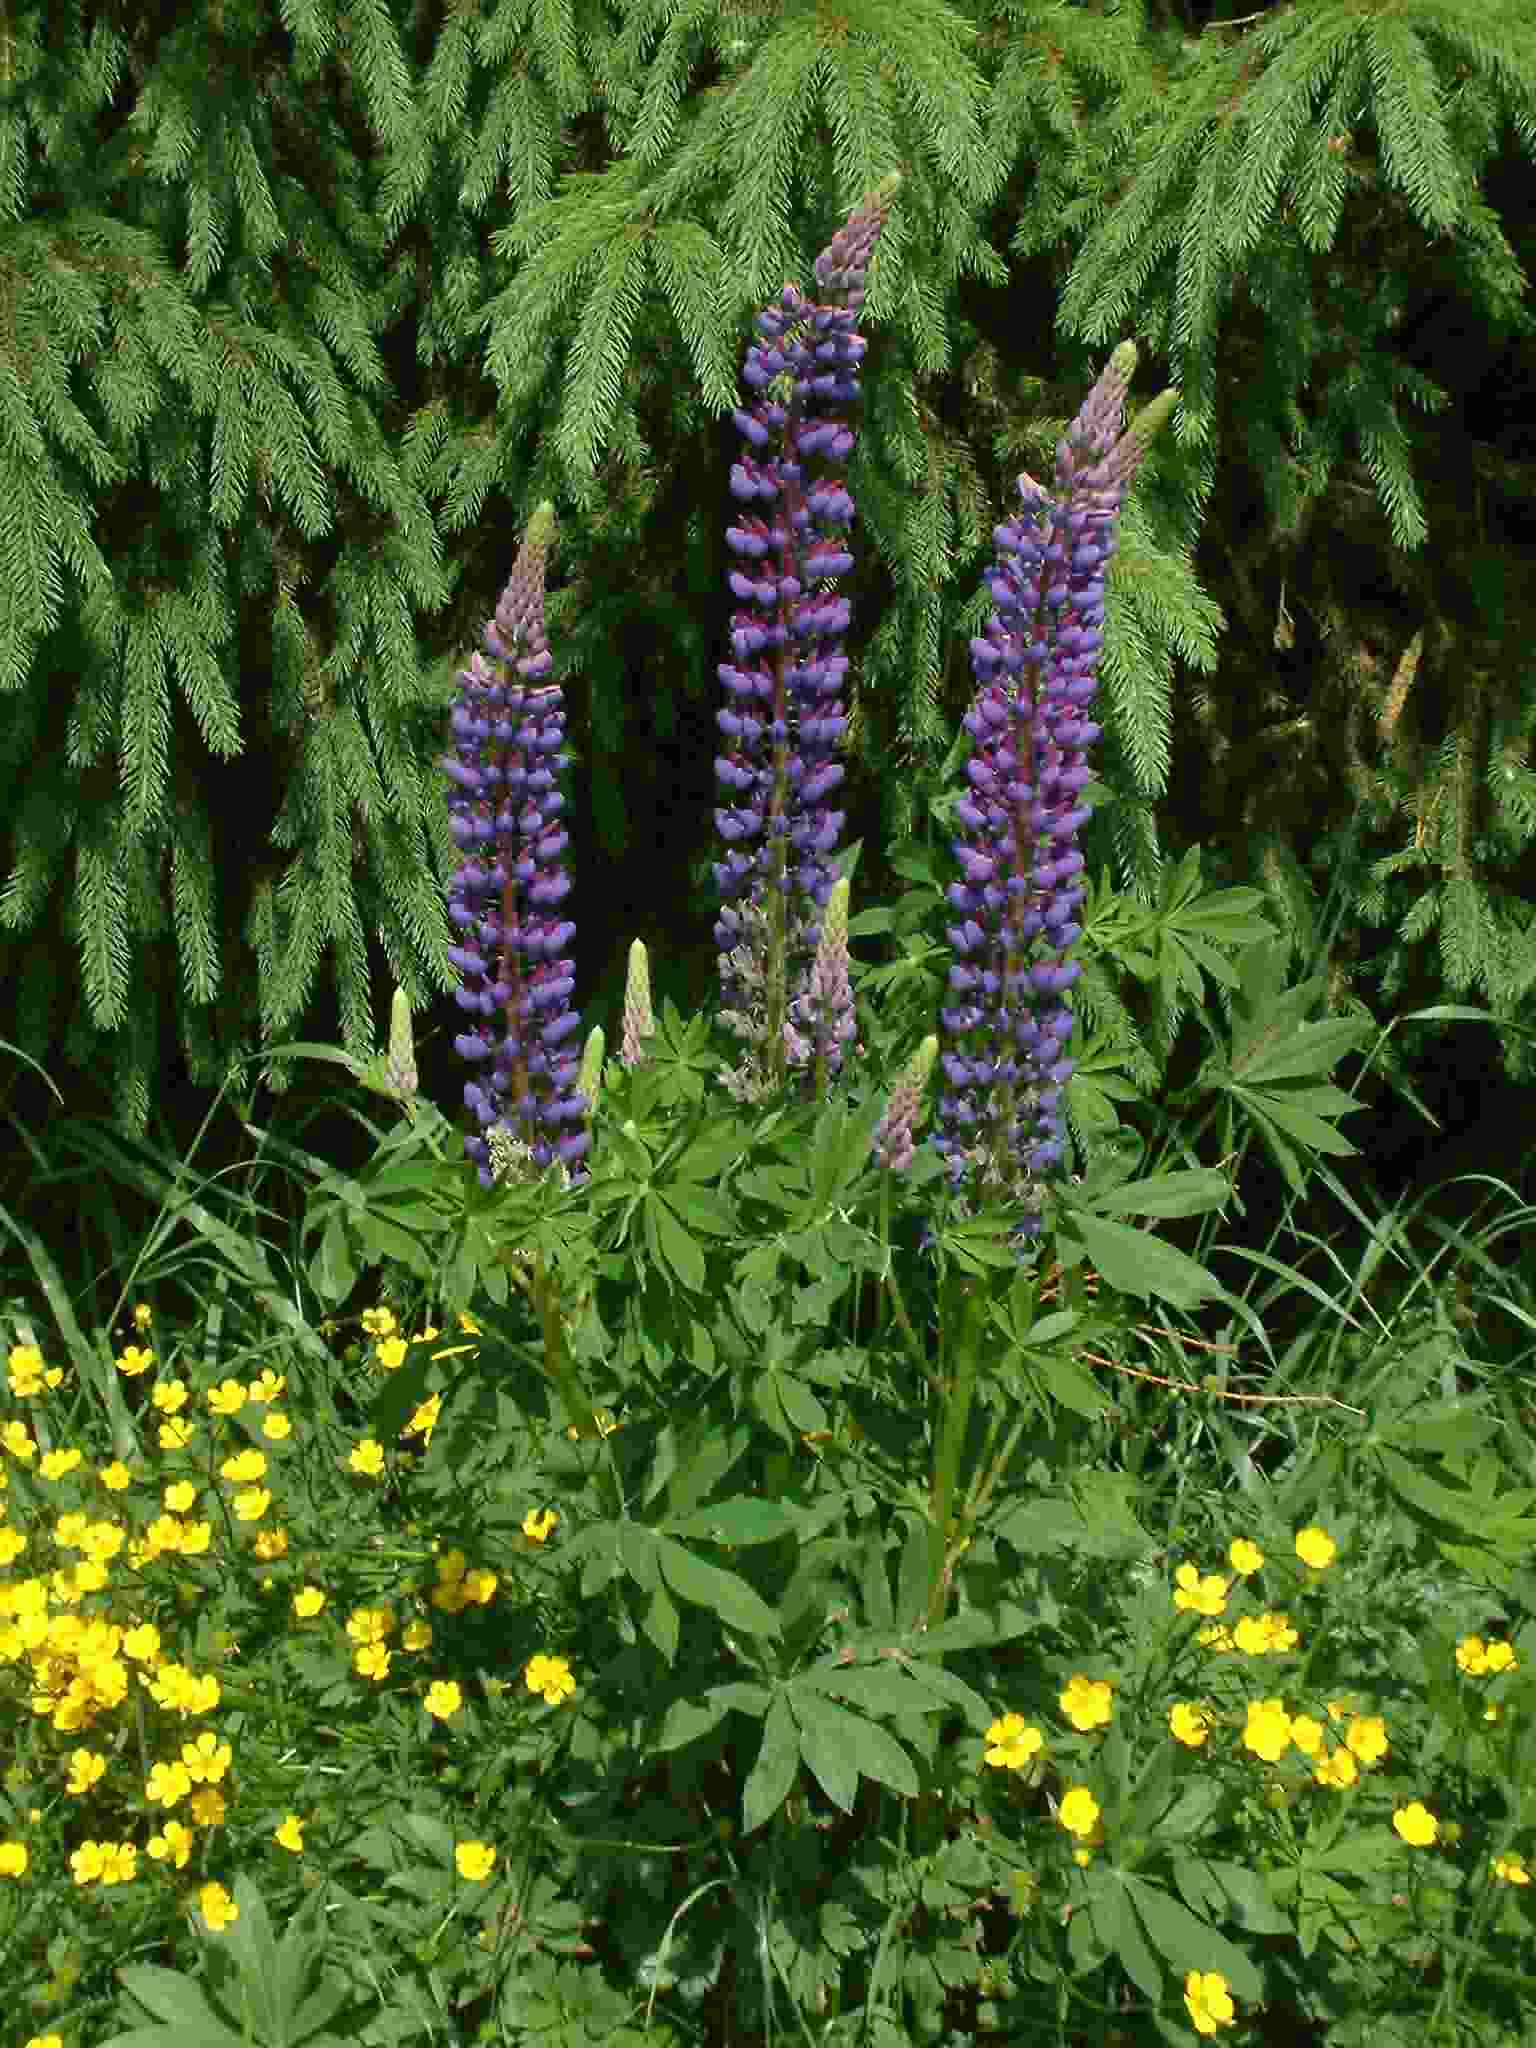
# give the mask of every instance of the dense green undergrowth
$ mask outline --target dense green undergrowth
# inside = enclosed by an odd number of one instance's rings
[[[1253,1278],[1242,1294],[1187,1284],[1218,1224],[1207,1212],[1194,1257],[1109,1216],[1102,1166],[1073,1182],[1036,1265],[987,1245],[987,1215],[944,1221],[926,1258],[867,1155],[877,1097],[770,1105],[751,1132],[716,1098],[702,1031],[669,1013],[645,1068],[605,1074],[590,1183],[477,1186],[432,1106],[410,1100],[364,1176],[336,1176],[293,1135],[264,1130],[238,1185],[84,1123],[61,1125],[27,1186],[78,1203],[76,1230],[42,1235],[9,1206],[0,1546],[0,1967],[17,2044],[365,2043],[1151,2042],[1525,2042],[1530,1995],[1533,1741],[1531,1287],[1493,1255],[1529,1215],[1504,1187],[1489,1225],[1440,1242],[1390,1216],[1320,1240],[1308,1225],[1335,1176],[1311,1159],[1280,1229],[1237,1242]],[[156,1228],[122,1253],[110,1326],[77,1323],[117,1184],[160,1200]],[[1202,1208],[1194,1163],[1152,1179],[1167,1218]],[[284,1242],[267,1186],[290,1174],[306,1199]],[[1301,1303],[1297,1333],[1277,1352],[1265,1324]]]

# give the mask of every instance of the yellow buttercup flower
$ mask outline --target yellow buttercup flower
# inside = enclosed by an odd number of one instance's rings
[[[575,1681],[566,1658],[537,1655],[525,1667],[525,1683],[530,1691],[542,1695],[548,1705],[557,1705],[575,1691]]]
[[[1378,1762],[1389,1748],[1384,1719],[1378,1716],[1353,1716],[1350,1721],[1345,1738],[1349,1750],[1364,1763]]]
[[[1428,1846],[1433,1844],[1439,1831],[1439,1823],[1420,1801],[1415,1800],[1405,1807],[1394,1810],[1391,1823],[1402,1838],[1412,1846]]]
[[[455,1854],[456,1865],[460,1875],[468,1881],[481,1882],[488,1877],[495,1861],[496,1852],[493,1846],[475,1841],[468,1841],[456,1845]]]
[[[155,1763],[146,1782],[146,1797],[155,1804],[171,1808],[191,1792],[192,1779],[185,1764],[179,1761]]]
[[[1292,1744],[1310,1758],[1315,1758],[1321,1749],[1324,1737],[1322,1725],[1312,1716],[1299,1715],[1292,1718],[1290,1734]]]
[[[1246,1723],[1242,1738],[1243,1743],[1266,1761],[1276,1762],[1291,1740],[1292,1723],[1279,1697],[1248,1702]]]
[[[1080,1837],[1092,1836],[1100,1819],[1100,1809],[1087,1786],[1074,1785],[1064,1794],[1058,1809],[1058,1818],[1061,1825],[1070,1832]]]
[[[1338,1747],[1314,1765],[1314,1777],[1318,1783],[1341,1790],[1357,1781],[1358,1769],[1355,1758],[1346,1747]]]
[[[1239,1538],[1231,1544],[1228,1554],[1228,1560],[1236,1572],[1243,1576],[1251,1575],[1262,1567],[1265,1560],[1263,1551],[1249,1539]]]
[[[215,1932],[221,1932],[239,1918],[239,1909],[225,1888],[218,1883],[210,1882],[201,1887],[197,1895],[198,1904],[210,1928]]]
[[[1043,1734],[1039,1728],[1026,1723],[1023,1716],[1010,1711],[989,1725],[984,1738],[986,1745],[984,1760],[990,1766],[1015,1770],[1022,1770],[1043,1746]]]
[[[69,1774],[66,1783],[66,1789],[71,1796],[80,1796],[100,1781],[106,1770],[106,1760],[104,1756],[84,1748],[78,1748],[71,1753]]]
[[[1337,1545],[1319,1526],[1311,1525],[1298,1532],[1295,1541],[1296,1554],[1311,1568],[1319,1571],[1327,1568],[1334,1560],[1337,1554]]]
[[[1195,1564],[1187,1562],[1179,1566],[1175,1575],[1176,1587],[1173,1597],[1175,1606],[1181,1610],[1195,1612],[1208,1617],[1218,1616],[1224,1612],[1229,1581],[1213,1573],[1203,1578]]]
[[[264,1454],[252,1447],[226,1459],[219,1467],[220,1476],[231,1483],[251,1484],[263,1478],[267,1470],[267,1461]]]
[[[1219,1973],[1191,1971],[1185,1979],[1185,2002],[1197,2032],[1203,2035],[1214,2034],[1220,2026],[1233,2024],[1234,2007],[1224,1978]]]
[[[1184,1702],[1173,1705],[1169,1712],[1169,1726],[1175,1739],[1192,1748],[1198,1747],[1205,1742],[1210,1731],[1210,1722],[1204,1711],[1197,1705]]]
[[[394,1611],[387,1605],[360,1606],[351,1613],[345,1625],[347,1634],[354,1642],[366,1644],[380,1643],[393,1633],[396,1625]]]
[[[179,1821],[171,1820],[166,1823],[162,1833],[151,1836],[148,1845],[148,1854],[157,1861],[168,1861],[177,1868],[183,1868],[189,1860],[196,1839],[192,1830]]]
[[[1058,1697],[1063,1712],[1076,1728],[1085,1731],[1108,1724],[1112,1713],[1112,1690],[1108,1681],[1090,1679],[1078,1673],[1069,1682],[1067,1687]]]
[[[198,1782],[217,1782],[225,1776],[232,1761],[232,1747],[227,1741],[221,1743],[213,1733],[205,1730],[193,1740],[182,1746],[181,1760],[190,1778]]]

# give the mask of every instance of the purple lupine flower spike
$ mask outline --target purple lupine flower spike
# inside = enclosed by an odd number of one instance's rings
[[[966,833],[953,846],[965,875],[945,892],[962,920],[947,932],[957,960],[948,977],[955,1000],[940,1014],[951,1045],[942,1062],[950,1088],[939,1104],[945,1134],[935,1138],[956,1189],[972,1174],[983,1197],[1021,1201],[1017,1241],[1040,1233],[1040,1181],[1065,1151],[1063,1091],[1076,1063],[1066,1054],[1074,1020],[1065,996],[1082,971],[1068,956],[1082,929],[1075,917],[1086,895],[1076,837],[1090,813],[1079,801],[1090,776],[1086,752],[1102,729],[1088,717],[1103,640],[1105,568],[1116,549],[1115,526],[1131,476],[1179,395],[1165,390],[1122,436],[1123,402],[1137,361],[1134,343],[1119,346],[1057,452],[1055,499],[1027,474],[1018,478],[1023,514],[994,530],[1000,558],[986,580],[997,605],[983,636],[970,641],[979,694],[964,723],[977,743],[965,770],[972,790],[955,811]]]
[[[454,998],[475,1022],[454,1040],[455,1049],[478,1069],[463,1095],[480,1128],[464,1144],[487,1188],[495,1178],[488,1136],[495,1129],[541,1171],[555,1160],[572,1169],[591,1145],[582,1119],[589,1104],[577,1086],[579,1015],[569,1004],[575,977],[567,949],[576,927],[557,912],[571,885],[560,860],[569,839],[560,822],[564,800],[557,786],[564,729],[561,685],[538,686],[553,666],[544,631],[545,560],[555,529],[553,506],[538,506],[484,641],[491,663],[472,653],[450,721],[455,751],[440,762],[450,781],[450,830],[466,857],[450,891],[449,914],[461,937],[448,954],[464,979]]]
[[[843,304],[812,304],[790,284],[755,320],[760,340],[748,349],[743,379],[759,397],[732,416],[749,449],[731,471],[731,494],[746,508],[726,531],[739,564],[728,581],[743,607],[732,616],[732,662],[718,666],[728,701],[717,717],[727,748],[715,765],[729,805],[714,814],[729,851],[714,870],[723,905],[715,928],[725,1023],[760,1049],[726,1083],[742,1099],[753,1099],[790,1065],[808,1061],[812,1050],[791,1017],[791,989],[805,993],[834,872],[830,860],[845,818],[826,803],[844,775],[833,755],[848,726],[839,695],[848,660],[836,647],[849,624],[848,600],[814,588],[853,567],[844,539],[856,508],[835,471],[846,462],[855,438],[844,414],[861,389],[857,371],[867,344],[853,329],[869,260],[900,179],[895,173],[869,194],[814,266],[822,289]]]

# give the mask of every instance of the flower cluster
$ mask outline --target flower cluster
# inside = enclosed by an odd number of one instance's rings
[[[280,1401],[288,1379],[268,1366],[248,1382],[228,1376],[195,1389],[169,1375],[149,1342],[124,1346],[114,1361],[121,1379],[150,1389],[132,1467],[121,1456],[94,1468],[79,1445],[57,1442],[63,1411],[0,1420],[0,1713],[12,1734],[30,1717],[33,1732],[23,1743],[34,1770],[53,1773],[66,1801],[80,1802],[62,1845],[62,1868],[81,1892],[146,1882],[157,1867],[175,1883],[195,1857],[202,1866],[237,1811],[251,1821],[251,1795],[238,1784],[237,1726],[187,1726],[228,1709],[225,1686],[212,1670],[194,1671],[175,1656],[178,1604],[201,1650],[227,1660],[240,1653],[237,1634],[209,1631],[202,1592],[214,1582],[182,1561],[208,1557],[224,1583],[238,1583],[225,1552],[239,1524],[257,1524],[242,1554],[263,1567],[289,1564],[293,1620],[307,1634],[346,1634],[355,1675],[377,1687],[398,1676],[397,1664],[433,1647],[435,1628],[424,1612],[402,1618],[388,1600],[354,1607],[332,1627],[325,1588],[305,1581],[267,1486],[276,1462],[249,1440],[257,1431],[268,1446],[286,1445],[295,1431]],[[417,1586],[412,1601],[451,1616],[493,1600],[499,1576],[452,1548],[435,1554],[436,1584]],[[5,1355],[0,1402],[75,1401],[65,1368],[50,1366],[30,1336]],[[376,1307],[360,1317],[379,1374],[398,1372],[412,1349],[442,1335],[429,1321],[412,1337],[400,1332],[392,1310]],[[534,1654],[522,1666],[527,1700],[558,1709],[577,1695],[578,1679],[565,1655]],[[457,1679],[408,1674],[407,1683],[432,1722],[455,1723],[471,1704]],[[160,1413],[157,1451],[181,1461],[207,1422],[187,1419],[204,1407],[214,1428],[240,1417],[239,1449],[197,1451],[183,1463],[159,1466],[147,1423]],[[240,1913],[227,1887],[210,1879],[182,1897],[215,1933],[233,1925]],[[29,1504],[11,1495],[9,1467],[13,1460],[46,1490],[28,1528],[15,1525],[3,1510]],[[19,1835],[0,1839],[0,1883],[26,1878],[35,1869],[33,1849]],[[553,1507],[529,1507],[521,1527],[529,1548],[547,1546],[563,1518]],[[269,1834],[291,1856],[306,1854],[306,1816],[288,1811]],[[496,1859],[493,1845],[457,1846],[460,1875],[483,1882]],[[429,1441],[444,1398],[434,1392],[401,1432]],[[383,1448],[373,1442],[374,1456],[347,1460],[353,1470],[371,1474],[384,1464]],[[152,1311],[140,1303],[132,1316],[138,1334],[148,1336]],[[146,1810],[150,1833],[135,1842],[127,1830]],[[97,1482],[113,1500],[105,1513],[92,1498]],[[434,1361],[474,1347],[459,1345],[432,1351]],[[460,1330],[477,1337],[478,1324],[461,1312]],[[60,1854],[43,1833],[45,1867]]]
[[[571,885],[560,861],[569,839],[562,825],[563,699],[559,684],[540,686],[552,666],[543,619],[545,560],[554,530],[553,510],[546,502],[534,514],[505,591],[483,636],[492,667],[476,652],[459,676],[460,693],[450,718],[455,752],[440,763],[450,781],[450,831],[465,856],[450,895],[449,915],[461,938],[448,954],[463,978],[455,1000],[476,1021],[453,1041],[457,1052],[478,1070],[463,1092],[479,1128],[464,1143],[485,1187],[496,1177],[489,1135],[494,1128],[526,1151],[540,1171],[555,1161],[572,1168],[591,1145],[583,1121],[589,1102],[575,1084],[580,1061],[573,1042],[581,1021],[569,1003],[575,975],[567,952],[575,927],[557,912]]]
[[[845,772],[832,756],[848,725],[839,696],[848,660],[837,648],[851,617],[847,600],[820,588],[853,567],[845,541],[855,505],[837,473],[854,445],[845,410],[861,393],[857,369],[867,345],[854,329],[868,263],[899,179],[894,175],[871,193],[815,263],[818,286],[843,304],[813,304],[787,283],[778,300],[755,317],[762,342],[749,348],[743,375],[758,401],[732,416],[749,449],[731,470],[731,494],[745,507],[725,535],[738,563],[728,581],[742,608],[732,616],[732,661],[718,666],[728,703],[716,716],[727,748],[715,765],[729,805],[716,811],[717,827],[730,850],[714,870],[723,903],[716,927],[724,1021],[734,1033],[760,1049],[727,1082],[738,1099],[754,1100],[788,1067],[804,1067],[814,1054],[836,1072],[847,1032],[805,1034],[804,1027],[828,1014],[827,992],[804,983],[834,879],[830,861],[844,818],[826,803]],[[793,974],[802,985],[797,1018],[787,993]]]
[[[857,1033],[847,965],[847,892],[834,910],[834,851],[845,818],[829,804],[842,779],[848,602],[831,588],[854,564],[846,542],[856,509],[840,474],[855,443],[849,417],[867,344],[855,330],[868,268],[900,179],[895,173],[869,193],[815,263],[817,303],[790,284],[757,317],[742,376],[756,398],[732,417],[747,446],[729,481],[741,509],[727,529],[734,610],[716,772],[727,801],[714,814],[727,854],[714,868],[722,1022],[749,1050],[724,1083],[738,1101],[757,1101],[798,1069],[822,1092]],[[1022,475],[1020,517],[994,530],[1000,555],[987,580],[997,608],[970,647],[979,693],[964,723],[975,742],[955,849],[964,877],[946,892],[956,912],[938,1136],[952,1187],[1020,1204],[1016,1243],[1039,1235],[1041,1177],[1062,1159],[1072,1013],[1065,997],[1082,970],[1069,956],[1080,934],[1087,755],[1101,728],[1088,717],[1103,640],[1105,577],[1123,499],[1147,446],[1178,398],[1168,390],[1121,432],[1136,348],[1120,346],[1057,450],[1057,497]],[[464,1141],[484,1183],[579,1161],[592,1142],[584,1124],[596,1089],[575,1058],[571,926],[558,915],[570,884],[562,866],[562,706],[543,632],[544,568],[554,514],[541,504],[484,642],[495,667],[473,654],[452,717],[450,827],[465,856],[450,898],[459,1004],[476,1020],[454,1045],[478,1069],[464,1096],[479,1128]],[[910,1065],[874,1145],[881,1165],[905,1168],[929,1061]],[[626,1003],[622,1064],[634,1066],[653,1026],[642,973]]]
[[[964,723],[976,743],[966,771],[972,789],[955,811],[966,831],[953,845],[965,875],[946,892],[961,921],[947,932],[956,960],[948,975],[954,1000],[941,1014],[951,1045],[941,1061],[951,1091],[942,1096],[935,1148],[946,1155],[953,1188],[972,1178],[979,1192],[1022,1203],[1016,1239],[1033,1239],[1041,1230],[1039,1180],[1064,1154],[1062,1093],[1075,1065],[1066,1052],[1074,1021],[1065,997],[1082,970],[1068,956],[1082,929],[1076,918],[1085,894],[1077,835],[1090,814],[1081,799],[1090,778],[1087,751],[1102,729],[1089,717],[1103,635],[1106,566],[1116,549],[1115,526],[1129,481],[1178,394],[1167,390],[1121,435],[1122,406],[1137,359],[1133,343],[1118,347],[1057,451],[1055,500],[1026,473],[1017,480],[1024,510],[1014,522],[993,529],[1000,556],[986,581],[998,608],[970,647],[979,693]]]

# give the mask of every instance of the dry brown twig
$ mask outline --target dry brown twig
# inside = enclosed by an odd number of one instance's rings
[[[1240,1393],[1202,1383],[1181,1381],[1134,1367],[1086,1350],[1078,1355],[1091,1363],[1181,1393],[1200,1393],[1246,1405],[1327,1405],[1364,1418],[1366,1412],[1331,1396],[1317,1395],[1284,1396]],[[1235,1355],[1236,1346],[1218,1344],[1158,1327],[1138,1324],[1131,1327],[1140,1334],[1172,1338],[1181,1343],[1209,1351]],[[1054,1264],[1042,1284],[1041,1299],[1060,1298],[1061,1267]],[[1096,1291],[1098,1276],[1090,1270],[1083,1278],[1090,1296]]]

